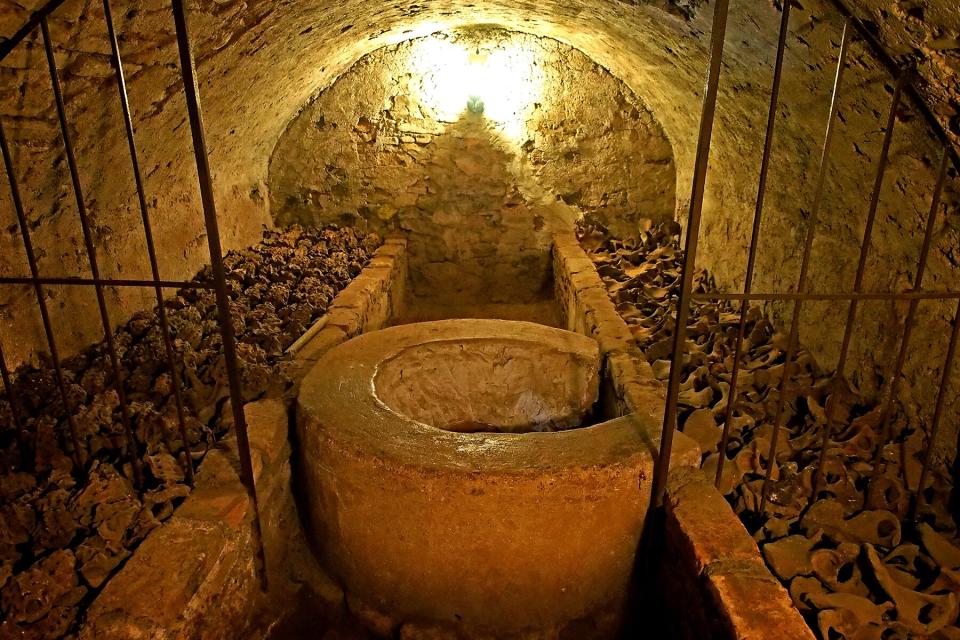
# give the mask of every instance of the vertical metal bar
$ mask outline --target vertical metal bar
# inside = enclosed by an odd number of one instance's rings
[[[111,7],[110,0],[103,0],[105,18],[112,54],[133,173],[154,286],[159,321],[166,357],[170,371],[172,387],[182,445],[182,461],[188,484],[194,485],[194,470],[189,448],[184,407],[182,397],[179,373],[171,338],[162,289],[159,285],[160,277],[157,257],[136,145],[134,130],[122,62]]]
[[[178,47],[186,101],[190,123],[213,275],[224,350],[225,365],[228,374],[230,398],[236,432],[241,471],[240,478],[250,498],[253,512],[252,531],[254,542],[256,567],[263,589],[267,587],[267,578],[258,504],[240,380],[240,368],[236,351],[234,330],[230,309],[230,298],[227,289],[211,173],[209,165],[194,59],[190,38],[184,0],[172,0]]]
[[[913,330],[915,325],[916,315],[920,300],[912,298],[905,320],[903,333],[888,392],[883,401],[880,418],[881,432],[873,458],[873,467],[868,494],[869,498],[882,471],[882,460],[883,450],[890,437],[892,407],[898,392]],[[917,272],[914,281],[913,291],[921,291],[932,241],[934,229],[946,182],[950,160],[950,152],[945,150],[939,169],[918,263]]]
[[[97,281],[100,277],[97,257],[86,209],[73,146],[66,117],[66,111],[47,20],[45,16],[40,22],[62,138],[81,224],[92,277]],[[131,423],[129,408],[126,396],[124,379],[113,337],[113,330],[106,304],[102,284],[94,283],[95,290],[107,348],[114,374],[115,384],[121,410],[121,417],[135,484],[141,488],[143,481],[142,466]]]
[[[6,361],[2,346],[2,341],[0,341],[0,374],[10,407],[12,417],[17,433],[17,439],[22,459],[29,453],[29,435],[25,428],[16,399],[16,395]]]
[[[28,223],[21,199],[18,182],[15,176],[13,163],[3,125],[0,119],[0,150],[2,154],[7,174],[12,198],[28,263],[31,273],[32,281],[54,371],[54,375],[64,407],[72,446],[74,450],[72,458],[79,474],[85,474],[84,455],[80,445],[73,406],[68,395],[56,341],[51,322],[40,277],[38,265],[34,251]]]
[[[851,35],[851,22],[847,18],[844,23],[831,104],[822,151],[814,201],[806,235],[797,291],[802,296],[806,293],[807,281],[811,252],[817,224],[822,203],[831,147],[835,132],[836,116],[838,112],[840,95]],[[762,486],[759,513],[763,513],[765,509],[776,459],[777,445],[780,429],[784,420],[784,413],[793,362],[797,346],[803,297],[799,297],[794,304],[791,326],[774,419],[774,426],[768,454],[768,466]]]
[[[912,74],[909,70],[900,73],[896,80],[877,168],[867,219],[861,245],[854,285],[854,293],[862,292],[867,262],[872,242],[872,237],[884,180],[889,161],[889,153],[903,93]],[[847,317],[840,352],[833,379],[835,387],[845,379],[845,369],[858,308],[858,300],[852,299],[849,304]],[[821,479],[821,474],[832,434],[836,426],[834,407],[827,407],[827,423],[824,429],[817,465],[814,471],[812,485],[812,500],[817,496]],[[836,392],[830,396],[834,403],[838,401]]]
[[[686,327],[690,312],[692,283],[695,272],[696,257],[716,108],[730,0],[717,0],[714,11],[710,50],[710,64],[702,110],[685,244],[680,294],[678,298],[671,367],[660,446],[652,484],[652,503],[657,507],[662,507],[664,499],[674,432],[676,428],[679,388],[686,342]]]
[[[922,469],[916,493],[912,497],[910,507],[909,520],[915,519],[932,460],[933,447],[940,427],[948,388],[957,350],[958,338],[960,338],[960,303],[958,303],[946,357],[943,369],[934,412],[924,454]]]
[[[854,292],[862,292],[867,260],[870,251],[874,226],[886,172],[889,162],[889,154],[901,99],[906,85],[912,74],[907,71],[900,74],[896,81],[880,155],[865,228],[861,246],[854,286]],[[850,303],[837,369],[838,376],[844,374],[848,354],[852,336],[852,331],[857,311],[858,301],[854,298]]]
[[[752,290],[762,217],[765,201],[767,180],[772,153],[787,37],[789,32],[789,19],[794,0],[784,0],[778,40],[764,148],[761,164],[758,190],[744,284],[744,293],[749,295]],[[745,299],[741,302],[739,324],[727,405],[725,413],[714,486],[720,487],[726,456],[733,414],[738,397],[737,391],[743,345],[745,338],[749,301]]]

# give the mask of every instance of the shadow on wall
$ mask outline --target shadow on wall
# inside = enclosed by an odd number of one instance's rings
[[[272,155],[270,169],[271,206],[276,223],[359,224],[379,232],[404,231],[410,236],[410,274],[414,294],[483,299],[490,302],[523,302],[542,297],[550,281],[550,235],[584,216],[630,234],[640,218],[666,219],[674,215],[676,179],[671,145],[650,112],[627,87],[580,52],[549,39],[480,27],[445,36],[438,34],[377,51],[361,60],[334,84],[314,98],[289,125]]]
[[[414,209],[398,213],[398,227],[409,232],[410,260],[417,268],[411,272],[411,284],[416,294],[440,293],[454,299],[480,295],[490,302],[524,302],[542,297],[551,286],[550,233],[561,225],[573,223],[572,215],[556,208],[538,207],[525,198],[511,169],[512,158],[504,149],[503,140],[479,114],[465,112],[460,120],[454,123],[425,150],[423,181],[425,193],[421,194]]]

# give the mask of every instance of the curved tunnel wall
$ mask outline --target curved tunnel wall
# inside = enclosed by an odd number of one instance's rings
[[[224,244],[229,248],[250,244],[271,221],[267,185],[269,155],[286,126],[316,91],[329,85],[363,55],[382,47],[440,30],[481,22],[553,38],[585,53],[640,95],[672,142],[677,171],[677,212],[685,211],[700,113],[712,5],[692,0],[541,2],[502,0],[467,5],[447,0],[385,3],[360,0],[315,3],[229,0],[192,6],[192,23]],[[205,244],[168,4],[157,0],[115,3],[142,157],[164,276],[188,277],[206,261]],[[99,1],[69,0],[51,21],[85,186],[105,276],[138,277],[148,271],[110,68]],[[769,3],[735,2],[732,7],[699,260],[729,286],[740,284],[753,206],[779,13]],[[804,225],[809,213],[840,30],[839,17],[817,0],[794,12],[756,287],[787,289],[795,282]],[[46,275],[83,274],[85,259],[58,138],[42,51],[35,38],[2,63],[2,114],[17,150],[17,166]],[[812,290],[850,288],[890,91],[888,74],[868,57],[864,43],[854,43],[830,174],[811,280]],[[907,111],[899,124],[865,288],[902,287],[910,281],[938,153],[921,119]],[[865,306],[853,361],[868,392],[881,381],[882,362],[889,361],[904,310],[879,303]],[[92,291],[50,289],[54,318],[66,352],[97,337],[99,332]],[[42,341],[28,288],[4,294],[3,335],[12,361],[26,359]],[[953,282],[958,261],[956,192],[950,188],[927,283],[932,288]],[[843,311],[829,305],[808,305],[802,338],[830,368],[839,344]],[[910,365],[918,395],[930,399],[944,346],[932,339],[916,346]],[[4,274],[26,273],[5,184],[0,197],[5,232],[0,235]],[[948,308],[921,304],[921,335],[946,336]],[[149,291],[112,293],[115,320],[149,303]],[[12,32],[25,18],[15,10],[4,16],[3,33]]]
[[[271,156],[269,182],[271,216],[280,224],[357,224],[380,233],[405,232],[409,241],[411,286],[417,296],[470,301],[517,303],[552,294],[550,251],[553,233],[570,229],[583,215],[622,235],[636,232],[641,219],[672,220],[676,199],[676,177],[670,142],[646,105],[622,83],[582,53],[554,40],[481,27],[415,39],[368,54],[308,104],[286,128]]]

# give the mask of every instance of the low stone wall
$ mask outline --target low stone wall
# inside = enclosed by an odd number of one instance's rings
[[[239,479],[235,437],[226,438],[207,454],[197,476],[197,487],[167,522],[150,534],[90,606],[79,635],[82,640],[140,639],[215,639],[237,637],[261,637],[309,591],[316,622],[336,618],[344,602],[343,592],[322,573],[308,550],[292,490],[291,475],[290,417],[286,403],[279,399],[266,399],[245,405],[259,505],[269,589],[263,593],[255,575],[251,503]],[[406,244],[404,239],[388,239],[365,269],[332,302],[322,328],[290,359],[288,372],[298,386],[302,374],[328,349],[358,334],[383,327],[403,300],[406,274]]]
[[[756,639],[783,638],[802,640],[815,638],[786,591],[766,567],[757,546],[727,502],[700,469],[700,449],[680,431],[674,437],[663,529],[656,533],[663,542],[652,565],[656,566],[654,594],[658,596],[661,614],[666,610],[671,637]],[[573,233],[554,236],[553,257],[555,288],[567,328],[596,338],[605,357],[601,397],[603,417],[633,414],[658,446],[665,404],[665,390],[636,346],[629,328],[617,312],[599,275]]]
[[[231,437],[207,455],[197,477],[197,488],[165,524],[151,534],[90,606],[80,639],[139,638],[226,638],[252,627],[254,604],[262,597],[254,573],[254,549],[250,523],[251,503],[239,480],[235,438]],[[265,540],[267,565],[274,579],[285,560],[281,532],[290,528],[285,526],[297,517],[290,490],[290,447],[287,439],[288,419],[285,405],[279,400],[262,400],[245,406]]]
[[[296,385],[292,397],[296,396],[301,378],[329,349],[358,335],[388,326],[403,307],[407,292],[407,276],[408,264],[406,239],[401,237],[391,237],[379,248],[370,262],[363,270],[333,301],[326,316],[318,321],[326,324],[294,355],[292,365],[295,369],[293,376]]]
[[[660,555],[656,581],[664,604],[671,613],[673,637],[693,640],[703,638],[735,638],[739,640],[768,640],[772,638],[795,640],[814,640],[815,636],[794,606],[788,593],[767,567],[756,544],[725,499],[701,470],[694,468],[672,470],[668,482],[663,551]]]
[[[288,409],[282,401],[268,398],[246,406],[269,578],[269,592],[261,593],[255,576],[249,501],[239,479],[235,443],[231,437],[209,453],[198,474],[198,486],[170,519],[147,538],[89,608],[80,639],[211,638],[261,636],[309,590],[316,624],[336,618],[344,609],[344,593],[320,571],[307,548],[292,491]],[[766,568],[756,546],[729,506],[698,468],[700,449],[680,432],[675,437],[666,513],[665,547],[658,570],[658,588],[667,603],[684,606],[671,620],[679,637],[813,638],[785,591]],[[663,408],[663,390],[635,349],[629,331],[614,309],[592,265],[572,234],[555,239],[553,257],[557,294],[568,328],[596,338],[606,360],[604,410],[612,416],[633,414],[656,445]],[[359,334],[385,327],[404,302],[406,275],[406,242],[390,238],[377,252],[372,262],[333,302],[321,328],[290,360],[291,374],[296,381],[329,349]]]
[[[604,390],[601,395],[602,410],[606,418],[635,414],[652,433],[660,433],[665,397],[663,386],[654,376],[651,367],[642,357],[626,324],[617,312],[595,267],[580,245],[573,232],[554,235],[553,268],[556,297],[561,307],[566,328],[592,337],[597,340],[605,357]]]

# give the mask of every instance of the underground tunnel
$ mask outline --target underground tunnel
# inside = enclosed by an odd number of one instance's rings
[[[0,638],[822,638],[960,638],[960,498],[955,492],[960,411],[957,395],[960,241],[960,9],[947,0],[817,0],[802,3],[671,0],[311,2],[142,0],[9,0],[0,3],[0,218]]]

